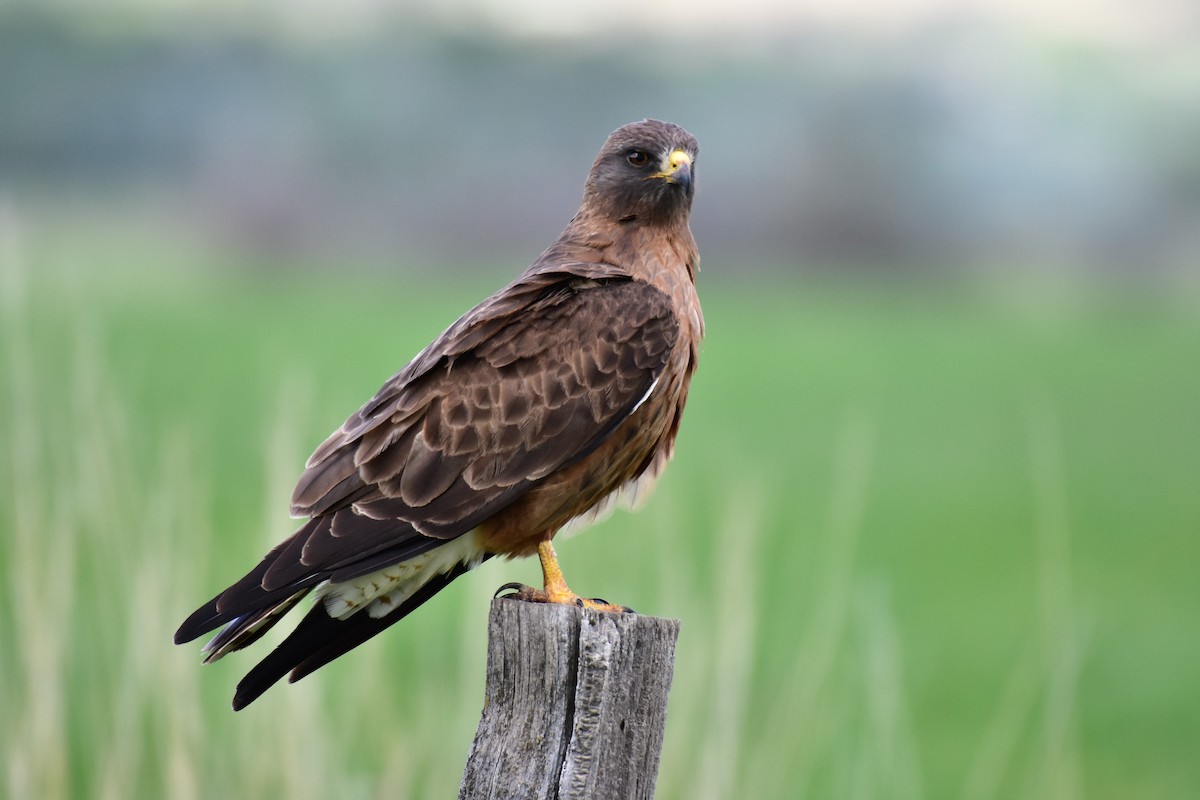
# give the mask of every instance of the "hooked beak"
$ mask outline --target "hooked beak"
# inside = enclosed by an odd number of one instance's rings
[[[668,154],[660,170],[649,177],[661,179],[670,184],[679,184],[685,188],[689,187],[692,181],[692,157],[684,150],[677,149]]]

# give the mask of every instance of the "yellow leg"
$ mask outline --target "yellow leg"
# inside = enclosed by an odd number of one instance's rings
[[[543,574],[544,589],[539,589],[519,584],[506,584],[497,591],[497,595],[508,590],[513,590],[513,594],[507,596],[526,601],[572,605],[576,605],[608,612],[632,612],[632,609],[595,599],[582,598],[572,591],[567,584],[550,539],[541,540],[538,546],[538,554]]]
[[[545,602],[564,604],[577,604],[580,599],[568,586],[550,539],[543,539],[538,546],[538,554],[543,574],[544,592],[546,596]]]

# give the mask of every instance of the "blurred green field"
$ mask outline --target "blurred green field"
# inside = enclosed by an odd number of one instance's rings
[[[706,265],[701,288],[710,331],[673,466],[640,514],[621,514],[558,548],[574,588],[684,622],[658,792],[659,798],[1189,798],[1200,788],[1200,325],[1194,298],[1076,289],[994,293],[869,285],[816,286],[797,279],[746,288],[725,265]],[[242,573],[291,528],[286,502],[306,454],[427,341],[501,280],[441,280],[367,273],[284,275],[232,263],[217,273],[85,260],[65,267],[53,253],[4,251],[0,373],[0,792],[10,797],[246,797],[433,798],[453,796],[481,705],[488,598],[501,582],[538,580],[536,563],[487,563],[400,626],[295,686],[278,686],[241,714],[228,710],[233,687],[265,645],[201,669],[198,646],[173,648],[170,635],[185,614]]]

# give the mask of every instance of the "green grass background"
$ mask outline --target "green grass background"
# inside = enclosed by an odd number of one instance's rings
[[[1193,294],[1059,285],[1000,291],[785,279],[743,286],[733,265],[707,264],[700,283],[710,330],[672,468],[640,514],[621,514],[558,547],[573,588],[683,622],[658,793],[659,798],[1187,798],[1200,788],[1200,323]],[[170,249],[122,260],[5,242],[0,363],[0,792],[11,797],[266,797],[413,798],[453,796],[482,703],[488,597],[501,582],[538,580],[535,562],[485,564],[386,635],[294,686],[278,686],[237,716],[227,706],[235,683],[270,643],[202,669],[198,646],[172,647],[171,632],[188,612],[245,571],[294,524],[284,512],[306,454],[431,337],[505,278],[445,279],[364,272],[292,274],[228,260],[217,270],[185,267]]]

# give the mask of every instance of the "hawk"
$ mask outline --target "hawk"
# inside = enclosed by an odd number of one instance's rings
[[[238,684],[232,707],[242,709],[283,677],[296,681],[396,623],[467,571],[493,556],[539,556],[544,578],[542,589],[509,585],[522,600],[579,604],[606,610],[626,609],[575,595],[564,580],[551,540],[559,530],[591,521],[616,504],[645,494],[671,457],[705,325],[695,288],[699,254],[689,227],[698,144],[693,136],[674,124],[648,119],[621,127],[608,137],[587,176],[581,207],[556,241],[520,276],[459,319],[392,378],[311,455],[293,493],[291,514],[308,520],[247,574],[188,617],[174,636],[178,645],[221,627],[204,649],[207,663],[253,643],[310,592],[317,600],[295,629]]]

